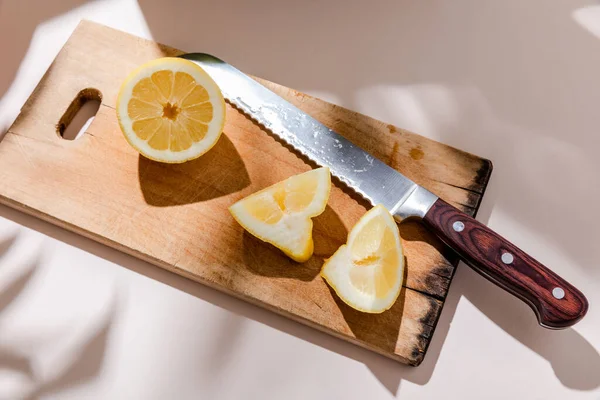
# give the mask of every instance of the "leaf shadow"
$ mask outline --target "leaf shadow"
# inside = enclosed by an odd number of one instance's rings
[[[0,313],[7,309],[10,305],[12,303],[16,300],[26,287],[35,273],[39,264],[39,258],[31,261],[23,267],[24,272],[0,292]]]
[[[69,10],[85,4],[88,0],[59,0],[53,1],[31,0],[2,0],[0,4],[2,8],[0,14],[0,46],[3,50],[3,62],[0,66],[0,99],[7,92],[17,74],[18,68],[25,56],[37,25],[46,20],[61,14]]]
[[[21,274],[0,291],[0,314],[9,308],[20,296],[25,289],[37,270],[39,265],[39,258],[33,258],[21,268]],[[31,377],[33,373],[31,362],[29,358],[12,349],[0,346],[0,369],[7,369],[17,371]],[[17,234],[13,234],[3,239],[0,243],[0,257],[7,253],[17,239]]]
[[[0,313],[6,309],[18,298],[32,278],[37,270],[41,261],[39,254],[35,254],[34,257],[29,258],[20,268],[20,275],[16,278],[0,291]],[[18,233],[16,232],[4,238],[0,242],[0,258],[7,253],[17,240]]]
[[[0,257],[4,256],[10,249],[15,242],[17,238],[17,234],[16,233],[7,236],[1,239],[0,240]]]
[[[5,369],[19,372],[25,375],[31,379],[33,376],[33,370],[32,363],[30,358],[24,355],[20,354],[12,349],[0,347],[0,369]]]
[[[49,394],[56,393],[61,391],[84,383],[99,374],[104,362],[105,354],[106,349],[115,311],[114,304],[110,311],[106,313],[103,321],[99,324],[99,328],[91,335],[87,338],[82,346],[79,350],[77,359],[66,370],[56,377],[48,382],[44,382],[24,400],[33,400],[44,397]]]
[[[24,354],[17,348],[0,346],[0,369],[6,369],[19,372],[27,376],[34,390],[25,399],[36,399],[50,393],[54,393],[72,386],[85,382],[98,374],[102,365],[109,332],[115,312],[115,301],[111,308],[103,314],[103,320],[95,321],[95,325],[100,326],[88,337],[84,338],[83,343],[77,352],[77,359],[64,371],[54,378],[47,382],[43,382],[36,375],[34,366],[36,355]],[[0,291],[0,314],[4,312],[19,298],[39,269],[42,255],[38,253],[27,261],[24,265],[20,266],[20,275]],[[0,256],[9,249],[16,238],[16,233],[0,243]]]

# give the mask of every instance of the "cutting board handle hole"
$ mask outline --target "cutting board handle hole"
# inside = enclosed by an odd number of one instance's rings
[[[61,118],[57,126],[57,132],[62,139],[69,140],[74,140],[82,136],[92,122],[100,106],[102,98],[101,92],[93,88],[87,88],[80,91],[71,103]]]

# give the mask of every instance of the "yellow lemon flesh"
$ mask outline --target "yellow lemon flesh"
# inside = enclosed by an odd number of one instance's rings
[[[237,202],[228,209],[240,225],[250,233],[258,238],[275,246],[295,261],[304,262],[312,256],[313,250],[312,228],[313,224],[311,218],[319,215],[324,211],[329,197],[331,186],[330,172],[328,168],[320,168],[294,176],[253,194]]]
[[[225,103],[219,87],[202,68],[190,61],[178,58],[165,57],[151,61],[139,67],[128,76],[122,85],[117,100],[117,114],[120,126],[128,142],[145,157],[161,162],[172,163],[180,163],[199,157],[215,145],[222,132],[225,119]]]
[[[365,214],[352,229],[348,237],[347,244],[343,245],[327,260],[322,269],[321,274],[342,300],[351,307],[360,311],[370,313],[380,313],[392,307],[400,292],[403,281],[404,257],[398,227],[392,215],[383,206],[378,205]]]

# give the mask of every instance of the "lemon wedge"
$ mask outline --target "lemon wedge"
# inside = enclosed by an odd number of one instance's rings
[[[329,284],[343,301],[353,308],[366,313],[380,313],[392,307],[400,293],[403,281],[404,257],[398,227],[394,219],[384,206],[378,205],[365,214],[352,229],[348,236],[347,244],[343,245],[327,260],[322,269],[321,275]]]
[[[225,102],[219,87],[201,67],[190,61],[178,58],[166,57],[151,61],[138,67],[125,80],[120,89],[117,100],[117,115],[121,129],[130,145],[147,158],[166,163],[180,163],[199,157],[215,145],[222,132],[225,119]]]
[[[331,181],[329,168],[324,167],[293,176],[287,179],[253,194],[233,204],[229,209],[232,215],[243,228],[256,237],[277,247],[294,260],[300,262],[307,261],[312,255],[314,248],[312,236],[313,223],[311,218],[319,215],[325,210],[331,189]]]

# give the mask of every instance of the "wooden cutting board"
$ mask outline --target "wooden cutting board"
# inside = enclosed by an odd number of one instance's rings
[[[448,291],[457,260],[447,248],[416,221],[400,224],[407,262],[405,287],[392,309],[379,315],[361,314],[342,303],[318,275],[324,260],[345,242],[347,233],[368,206],[340,184],[332,190],[327,210],[314,221],[315,255],[305,264],[296,264],[278,250],[248,235],[231,217],[226,207],[264,187],[311,168],[308,163],[228,104],[225,131],[215,147],[201,158],[181,165],[163,165],[141,157],[125,142],[116,120],[115,105],[118,88],[130,70],[156,57],[177,55],[183,52],[90,22],[82,22],[57,56],[0,143],[0,202],[135,256],[156,265],[407,364],[418,365],[423,360]],[[470,214],[475,214],[493,168],[489,161],[276,84],[258,78],[264,85],[442,198]],[[98,114],[83,136],[70,142],[60,136],[85,100],[102,99]]]

